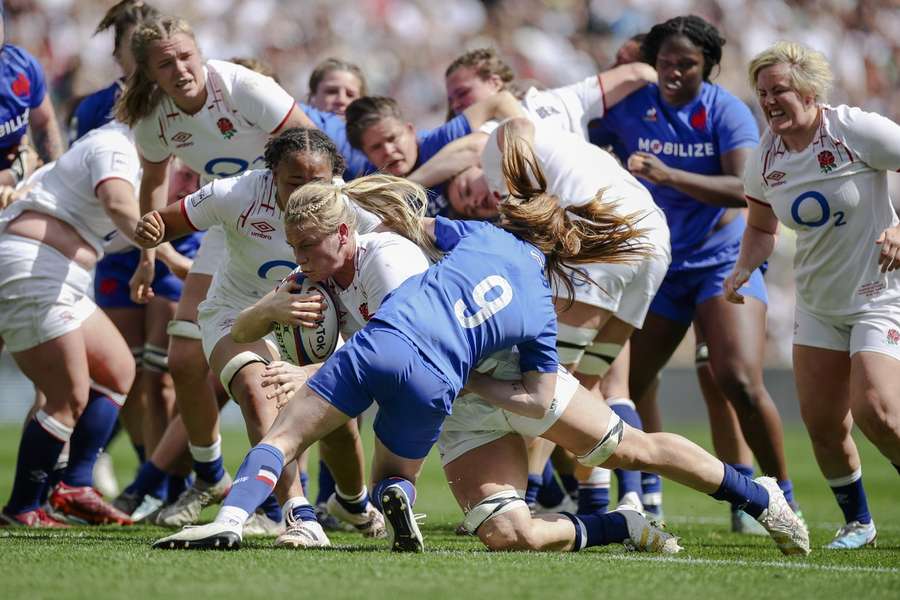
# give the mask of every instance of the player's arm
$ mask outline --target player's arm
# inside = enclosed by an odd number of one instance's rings
[[[193,263],[192,259],[180,253],[169,243],[164,243],[156,247],[157,259],[161,261],[175,276],[182,280],[186,278]]]
[[[55,111],[48,93],[39,106],[31,110],[29,114],[29,127],[34,146],[42,161],[46,163],[56,160],[63,152],[63,144],[62,135],[58,126]]]
[[[749,209],[746,228],[741,243],[739,256],[731,273],[724,283],[725,298],[729,301],[735,303],[742,304],[744,300],[742,295],[736,291],[747,282],[754,271],[770,256],[774,249],[778,225],[778,219],[770,205],[759,199],[748,197],[748,205]]]
[[[96,188],[95,194],[107,214],[121,233],[132,242],[136,242],[135,229],[140,217],[134,195],[134,188],[130,182],[120,178],[110,178],[100,181]]]
[[[721,156],[720,162],[723,175],[704,175],[674,168],[663,163],[656,155],[646,152],[635,152],[628,158],[627,167],[632,174],[648,180],[655,184],[672,187],[703,203],[721,207],[746,207],[743,191],[742,177],[745,164],[752,151],[750,147],[740,147],[725,153]]]
[[[408,179],[427,188],[433,187],[450,179],[457,174],[469,167],[478,164],[481,153],[488,138],[486,133],[476,132],[452,141],[446,145],[424,164],[408,175]]]
[[[555,392],[557,372],[548,373],[535,371],[523,372],[521,381],[502,381],[494,379],[488,375],[472,371],[465,387],[470,391],[477,394],[487,402],[497,407],[525,417],[540,419],[545,417],[549,412]]]
[[[597,74],[603,96],[603,104],[607,110],[632,93],[651,83],[655,83],[659,80],[657,73],[653,67],[645,63],[637,62],[618,66]]]
[[[309,118],[303,110],[295,104],[290,111],[283,123],[273,131],[271,133],[273,136],[288,129],[299,127],[303,127],[317,129],[316,125]]]
[[[182,237],[199,230],[190,222],[183,207],[183,202],[189,198],[166,206],[160,210],[153,210],[143,215],[132,230],[132,236],[136,244],[145,249],[153,249],[164,242]]]
[[[509,91],[502,91],[472,105],[464,110],[463,114],[467,120],[471,129],[476,130],[489,120],[502,120],[526,115],[520,103]]]
[[[288,281],[277,288],[240,313],[231,330],[231,338],[238,343],[250,343],[260,339],[272,331],[275,323],[291,326],[314,327],[322,316],[325,306],[322,297],[318,294],[301,295],[297,293],[302,286],[294,281]]]

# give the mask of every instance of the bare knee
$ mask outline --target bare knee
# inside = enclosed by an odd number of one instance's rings
[[[876,444],[895,442],[900,438],[900,411],[891,410],[887,401],[876,390],[868,390],[863,396],[862,401],[852,408],[852,413],[854,421],[871,441]]]
[[[168,362],[170,373],[174,381],[181,382],[188,382],[199,381],[205,384],[206,372],[206,360],[203,354],[202,347],[199,341],[176,337],[172,337],[169,345]]]
[[[714,371],[716,383],[726,397],[730,400],[737,410],[758,412],[765,393],[764,387],[761,381],[757,382],[750,374],[748,369],[734,366],[730,366],[723,369]]]
[[[355,448],[357,442],[360,438],[358,428],[355,420],[351,419],[345,424],[337,428],[322,439],[319,443],[330,449],[347,452],[351,448]]]
[[[539,549],[532,533],[531,519],[510,518],[500,515],[485,522],[479,527],[477,535],[487,548],[493,551],[531,551]]]

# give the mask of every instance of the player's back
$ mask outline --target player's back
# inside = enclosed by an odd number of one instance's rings
[[[555,370],[557,361],[555,350],[556,319],[550,286],[545,271],[546,258],[536,247],[491,224],[471,221],[453,221],[439,217],[434,223],[438,247],[450,254],[423,274],[410,278],[385,300],[374,320],[388,323],[407,336],[446,377],[451,384],[461,388],[474,364],[498,350],[518,344],[524,358],[524,370]]]

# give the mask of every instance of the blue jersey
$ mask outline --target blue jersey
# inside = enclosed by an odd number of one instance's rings
[[[532,245],[497,227],[482,221],[455,221],[439,217],[434,221],[437,246],[448,254],[424,273],[409,278],[385,299],[373,320],[386,323],[409,339],[427,360],[431,361],[458,392],[466,381],[471,367],[496,351],[516,345],[520,351],[522,371],[556,372],[558,363],[556,347],[556,317],[551,290],[545,271],[545,257]]]
[[[673,107],[662,100],[657,84],[649,85],[629,95],[607,111],[602,119],[594,120],[589,131],[591,141],[602,146],[613,145],[624,164],[630,154],[639,151],[652,153],[666,164],[677,169],[705,175],[722,175],[721,156],[739,147],[753,148],[759,143],[758,127],[748,107],[718,85],[703,83],[698,97],[683,106]],[[671,234],[673,270],[686,263],[702,263],[718,249],[705,247],[705,243],[726,209],[703,203],[672,187],[657,185],[641,179],[666,215]]]
[[[363,152],[352,147],[347,137],[345,120],[336,114],[320,110],[304,103],[297,103],[311,121],[333,141],[346,162],[346,167],[343,178],[348,181],[376,171],[376,167],[368,160]]]
[[[0,169],[9,168],[10,162],[6,157],[18,146],[28,127],[30,110],[40,106],[46,96],[46,87],[43,69],[37,60],[25,50],[13,45],[7,44],[0,49]]]
[[[445,146],[452,141],[471,133],[471,127],[465,115],[458,115],[440,126],[430,130],[417,131],[418,155],[414,170],[428,161]],[[446,198],[446,183],[427,189],[429,199],[428,216],[447,215],[449,211],[449,204]]]
[[[82,137],[91,130],[98,128],[113,120],[113,112],[114,106],[124,86],[123,80],[118,80],[112,84],[85,97],[81,100],[73,113],[69,123],[69,143],[71,144]]]

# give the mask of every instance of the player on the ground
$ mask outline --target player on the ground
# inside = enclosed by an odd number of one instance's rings
[[[768,127],[745,172],[744,185],[750,211],[738,261],[724,285],[730,301],[743,303],[741,287],[756,267],[771,254],[779,221],[797,233],[794,267],[797,288],[793,356],[801,413],[811,438],[816,459],[847,521],[826,548],[858,548],[875,544],[876,532],[863,488],[859,455],[850,433],[854,423],[900,473],[900,282],[895,272],[900,263],[900,226],[888,192],[886,172],[900,170],[900,126],[887,118],[844,105],[833,107],[824,103],[833,77],[825,56],[799,44],[782,41],[753,58],[748,71]]]

